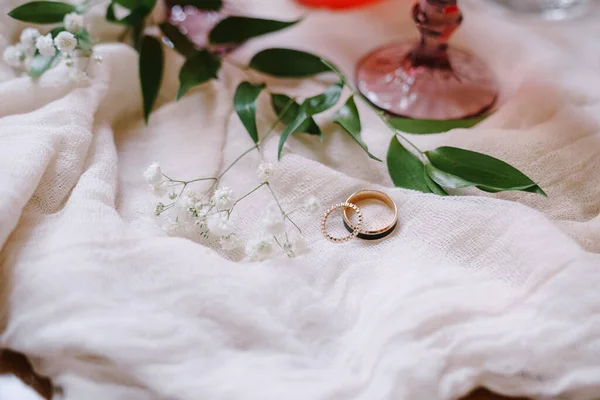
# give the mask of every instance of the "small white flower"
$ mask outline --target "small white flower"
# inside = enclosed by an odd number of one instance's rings
[[[41,35],[40,31],[38,29],[32,28],[25,28],[21,33],[20,38],[20,42],[26,47],[30,49],[35,49],[37,40]]]
[[[226,251],[230,251],[234,250],[237,246],[237,242],[235,236],[236,235],[229,235],[227,236],[222,236],[220,239],[219,243],[221,247],[222,250]]]
[[[213,200],[218,209],[221,210],[228,209],[232,207],[234,203],[234,193],[232,189],[228,187],[224,187],[216,190],[213,197]]]
[[[304,202],[304,203],[303,207],[305,211],[312,215],[318,213],[321,207],[320,203],[316,197],[314,196],[309,196]]]
[[[65,66],[69,68],[73,67],[74,63],[74,61],[70,58],[69,58],[65,60]]]
[[[84,19],[83,15],[78,14],[74,12],[65,15],[63,22],[66,30],[70,32],[75,33],[79,32],[83,27],[84,23]]]
[[[194,207],[194,200],[186,196],[181,196],[175,204],[174,209],[174,215],[176,219],[179,224],[181,229],[191,231],[196,227],[196,213]]]
[[[164,196],[166,193],[166,189],[164,185],[164,182],[158,182],[158,183],[150,185],[151,188],[155,196],[160,197]]]
[[[269,237],[265,237],[263,238],[257,239],[249,241],[246,246],[246,255],[250,261],[260,261],[264,260],[270,256],[272,252],[273,248],[273,240]]]
[[[160,165],[156,162],[151,163],[143,174],[145,179],[149,184],[155,184],[161,182],[161,181],[163,177]]]
[[[22,65],[24,58],[24,53],[15,46],[9,46],[4,50],[3,55],[3,59],[5,63],[11,67],[16,68],[20,67]]]
[[[101,55],[94,55],[93,58],[96,64],[101,64],[103,61],[103,56]]]
[[[73,34],[69,32],[64,31],[61,32],[55,37],[54,42],[59,51],[66,53],[70,53],[74,51],[77,45],[77,40]]]
[[[265,232],[272,235],[277,235],[283,233],[285,229],[285,217],[281,210],[280,210],[278,206],[272,206],[265,209],[265,210],[261,218],[261,224]]]
[[[228,219],[226,213],[218,213],[211,215],[207,218],[207,222],[209,231],[217,236],[227,236],[232,233],[233,227],[231,223]]]
[[[175,200],[177,197],[177,193],[176,195],[175,191],[171,191],[169,194],[169,199],[171,200]]]
[[[308,246],[305,239],[301,234],[297,233],[292,233],[290,237],[282,246],[288,257],[293,258],[299,255],[308,251]]]
[[[262,182],[264,182],[268,181],[273,174],[274,170],[274,165],[270,163],[262,162],[261,162],[257,170],[257,174],[259,178]]]
[[[54,42],[50,33],[46,34],[48,35],[41,36],[36,39],[36,47],[43,56],[48,57],[53,57],[56,53],[56,49],[54,45]]]
[[[164,211],[164,204],[162,203],[158,203],[155,209],[155,215],[158,216]]]
[[[293,236],[290,238],[291,249],[295,256],[302,254],[308,251],[308,245],[305,238],[302,234],[298,233]]]

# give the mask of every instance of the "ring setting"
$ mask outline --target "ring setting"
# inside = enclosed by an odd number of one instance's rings
[[[390,196],[383,192],[375,190],[361,190],[352,194],[345,202],[336,204],[328,209],[323,215],[321,225],[322,234],[330,241],[337,243],[345,242],[357,237],[361,239],[371,241],[383,239],[393,233],[398,225],[398,212],[396,204]],[[362,212],[356,203],[365,200],[375,200],[385,204],[389,208],[393,211],[393,218],[387,222],[382,228],[374,229],[363,229],[363,222],[364,218]],[[337,209],[342,209],[343,217],[343,225],[351,234],[341,238],[337,238],[330,235],[326,228],[326,222],[330,214]],[[357,223],[355,226],[350,220],[349,214],[354,212],[357,216]]]

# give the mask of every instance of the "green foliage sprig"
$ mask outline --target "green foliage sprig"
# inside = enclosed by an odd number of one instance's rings
[[[370,152],[361,135],[362,126],[356,100],[362,101],[376,113],[390,130],[392,135],[386,161],[391,178],[396,186],[441,195],[447,195],[446,189],[474,187],[490,193],[515,190],[547,195],[536,183],[520,171],[499,159],[469,150],[446,146],[424,152],[411,142],[405,134],[424,134],[439,133],[456,128],[470,128],[486,117],[452,121],[439,121],[390,118],[372,105],[349,84],[347,78],[330,62],[318,56],[294,49],[270,48],[261,51],[253,56],[247,66],[240,66],[245,71],[250,70],[274,77],[295,79],[312,77],[333,72],[340,79],[321,93],[298,102],[284,94],[270,92],[271,106],[285,127],[280,136],[277,156],[281,158],[284,144],[295,132],[323,136],[313,117],[334,107],[339,103],[345,87],[351,94],[336,111],[333,119],[373,160],[382,161]],[[195,87],[218,77],[219,70],[228,59],[219,52],[219,46],[239,44],[256,37],[291,27],[300,21],[279,21],[230,15],[217,24],[208,35],[209,45],[205,48],[196,48],[178,28],[168,23],[161,23],[160,29],[166,42],[186,59],[179,73],[178,99]],[[131,34],[132,44],[140,53],[139,70],[142,92],[144,116],[147,120],[155,104],[162,80],[164,59],[161,42],[155,37],[143,34],[156,0],[113,0],[107,8],[106,18],[109,22],[124,25]],[[256,125],[257,99],[263,91],[268,91],[266,83],[245,81],[239,84],[234,96],[234,108],[255,146],[261,142]],[[37,1],[23,5],[9,12],[10,17],[33,23],[59,23],[66,14],[75,10],[74,6],[58,2]],[[222,0],[178,0],[179,5],[190,5],[203,10],[218,11],[223,5]],[[117,5],[130,11],[125,17],[117,18],[115,9]]]

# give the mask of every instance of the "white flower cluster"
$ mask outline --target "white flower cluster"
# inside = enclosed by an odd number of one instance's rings
[[[66,30],[59,33],[53,38],[51,33],[42,35],[38,29],[32,28],[27,28],[23,30],[20,36],[20,42],[15,45],[6,47],[3,53],[3,59],[5,63],[13,68],[24,71],[29,71],[32,60],[37,51],[41,55],[45,57],[54,57],[59,51],[66,60],[66,66],[73,66],[72,56],[78,45],[78,39],[75,35],[84,31],[84,16],[77,13],[70,13],[65,15],[63,23]],[[99,62],[98,56],[94,59]]]
[[[232,221],[231,214],[237,203],[268,183],[274,171],[274,165],[261,162],[256,174],[262,183],[253,190],[237,199],[232,188],[226,187],[218,187],[218,178],[207,178],[190,181],[174,180],[163,174],[160,165],[155,162],[148,166],[143,175],[153,192],[160,198],[167,194],[170,201],[166,204],[161,202],[156,205],[155,215],[163,217],[166,222],[165,229],[171,234],[195,234],[201,237],[217,239],[222,251],[232,251],[238,249],[239,245]],[[292,212],[286,213],[278,203],[265,209],[260,219],[264,236],[246,243],[245,248],[246,257],[250,261],[260,261],[272,256],[276,248],[281,248],[288,257],[294,257],[306,251],[307,247],[305,240],[289,216]],[[213,184],[202,196],[190,191],[184,192],[188,184],[200,180],[213,180]],[[316,198],[310,197],[305,202],[302,209],[312,214],[318,211],[320,207]],[[294,225],[296,230],[289,232],[286,222]]]

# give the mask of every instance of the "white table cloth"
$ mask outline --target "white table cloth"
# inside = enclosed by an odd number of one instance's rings
[[[318,117],[326,133],[324,141],[299,135],[291,139],[272,183],[284,205],[294,205],[312,193],[326,206],[341,201],[355,190],[368,187],[387,191],[399,205],[400,227],[394,236],[377,244],[357,241],[335,246],[320,235],[318,217],[299,212],[295,219],[305,232],[311,252],[291,260],[284,256],[258,263],[242,263],[243,252],[223,253],[209,243],[167,236],[151,213],[155,201],[141,174],[152,161],[160,162],[166,174],[184,178],[214,175],[252,144],[232,107],[232,93],[243,75],[226,65],[220,77],[174,103],[180,57],[170,52],[158,108],[145,127],[141,114],[136,52],[122,44],[97,45],[105,63],[94,68],[91,86],[76,87],[62,64],[35,82],[26,77],[14,77],[8,66],[0,65],[0,191],[1,295],[0,345],[28,354],[39,372],[52,378],[58,388],[56,399],[79,400],[306,399],[452,399],[480,385],[507,395],[590,399],[600,393],[600,111],[600,14],[593,12],[576,21],[549,24],[505,17],[475,0],[464,4],[465,23],[453,41],[478,53],[496,73],[503,93],[498,112],[474,129],[410,138],[426,149],[448,144],[494,155],[521,169],[548,193],[548,198],[526,193],[486,194],[476,191],[445,198],[392,187],[385,165],[371,160],[324,115]],[[269,45],[298,48],[327,56],[350,74],[357,59],[372,48],[393,40],[417,36],[409,17],[410,1],[392,1],[348,13],[306,12],[290,1],[236,1],[239,11],[287,20],[305,14],[305,20],[292,29],[249,43],[232,56],[241,62]],[[271,200],[267,191],[258,192],[233,213],[239,235],[246,241],[258,235],[257,215]],[[376,156],[385,157],[391,133],[363,106],[364,139]],[[257,154],[241,161],[223,183],[242,193],[256,184]],[[318,93],[316,83],[267,80],[274,89],[300,97]],[[17,2],[3,1],[0,32],[11,43],[23,28],[5,15]],[[260,99],[259,125],[262,132],[274,119],[265,96]],[[92,28],[105,38],[115,37],[115,27],[108,29],[97,19]],[[268,157],[275,157],[276,137],[266,143]]]

